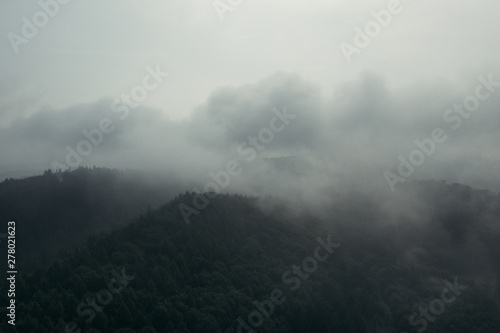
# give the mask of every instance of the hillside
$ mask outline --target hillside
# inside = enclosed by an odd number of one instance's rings
[[[37,267],[51,262],[60,251],[72,249],[92,235],[118,227],[129,222],[131,218],[147,211],[148,207],[156,207],[174,197],[180,190],[179,186],[171,182],[152,181],[145,173],[130,171],[121,171],[102,168],[80,168],[72,172],[63,172],[61,180],[48,170],[44,175],[17,180],[7,179],[0,183],[0,221],[16,221],[19,242],[17,249],[23,271],[30,271]]]
[[[85,244],[48,267],[39,269],[32,274],[17,276],[17,324],[14,330],[5,323],[0,326],[1,332],[80,332],[221,332],[448,332],[500,332],[500,308],[498,263],[498,210],[500,200],[496,194],[472,189],[462,185],[447,185],[436,182],[410,183],[396,198],[351,198],[335,202],[321,214],[291,206],[277,200],[250,198],[237,195],[218,195],[186,225],[179,211],[179,204],[192,205],[195,193],[185,194],[135,220],[118,231],[91,237]],[[388,209],[391,203],[401,210]]]

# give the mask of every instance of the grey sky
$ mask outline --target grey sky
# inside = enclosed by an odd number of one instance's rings
[[[49,169],[51,161],[64,159],[66,145],[74,147],[82,137],[81,130],[94,128],[104,116],[111,119],[116,127],[82,164],[87,165],[169,168],[203,175],[211,168],[218,168],[247,136],[258,131],[269,122],[272,109],[286,107],[299,117],[266,148],[263,156],[286,156],[303,153],[321,157],[317,168],[335,165],[335,170],[355,170],[359,164],[372,166],[371,172],[383,181],[382,172],[397,167],[398,154],[407,155],[414,149],[414,140],[426,138],[434,128],[447,126],[442,119],[444,111],[474,92],[478,77],[492,74],[500,82],[498,30],[499,1],[400,1],[400,14],[393,15],[389,24],[348,64],[340,48],[342,42],[353,43],[354,29],[374,20],[371,12],[387,9],[390,1],[243,1],[225,14],[222,22],[210,0],[134,1],[73,1],[60,6],[57,14],[26,44],[18,44],[19,52],[15,52],[8,37],[10,32],[22,36],[23,17],[31,18],[41,9],[37,3],[0,2],[0,167],[4,177],[20,164],[28,170]],[[415,177],[444,179],[486,186],[493,180],[500,155],[498,150],[500,95],[498,90],[456,131],[449,130],[450,139],[416,172]],[[154,68],[158,65],[171,75],[122,121],[110,108],[111,102],[142,82],[148,66]]]

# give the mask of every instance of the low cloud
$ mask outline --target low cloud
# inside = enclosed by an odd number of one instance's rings
[[[78,142],[86,138],[81,131],[97,128],[101,119],[109,118],[115,127],[113,132],[104,136],[102,143],[83,159],[82,165],[156,170],[201,184],[207,183],[209,171],[223,170],[228,160],[235,159],[242,161],[243,172],[230,183],[229,190],[261,194],[321,193],[333,187],[356,186],[362,187],[379,186],[389,191],[383,173],[397,170],[399,154],[406,157],[416,148],[414,141],[429,138],[434,128],[443,128],[449,137],[411,176],[415,179],[443,179],[449,182],[461,182],[481,187],[500,188],[494,177],[500,155],[496,144],[499,138],[497,114],[500,110],[500,91],[494,93],[454,131],[443,119],[443,114],[456,103],[463,103],[464,99],[474,91],[480,76],[487,77],[492,73],[479,73],[466,79],[461,88],[441,82],[390,89],[384,79],[374,74],[366,74],[355,81],[342,84],[332,93],[322,91],[319,87],[297,75],[285,73],[278,73],[259,82],[238,87],[224,87],[215,91],[205,103],[193,110],[190,118],[182,121],[169,121],[160,110],[139,106],[123,121],[111,109],[111,98],[62,110],[41,110],[26,118],[18,118],[0,132],[1,169],[6,176],[18,165],[28,165],[30,170],[42,171],[49,168],[54,160],[64,162],[67,153],[65,146],[76,148]],[[275,109],[284,110],[297,117],[264,148],[252,162],[247,162],[236,148],[269,124]],[[493,79],[500,81],[500,76],[493,75]]]

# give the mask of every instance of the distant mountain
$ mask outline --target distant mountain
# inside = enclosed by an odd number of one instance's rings
[[[407,184],[395,195],[350,195],[332,199],[332,204],[321,212],[290,206],[285,201],[244,197],[239,195],[217,195],[189,193],[176,197],[167,204],[152,210],[118,230],[90,238],[85,245],[31,274],[18,275],[17,285],[17,325],[11,328],[5,321],[0,324],[1,332],[176,332],[439,332],[455,333],[476,332],[500,332],[499,257],[499,196],[494,193],[475,190],[463,185],[448,185],[437,182],[417,182]],[[196,210],[190,217],[190,224],[185,223],[180,207]],[[7,311],[4,306],[1,315],[5,317]]]
[[[7,179],[0,183],[0,222],[16,221],[18,244],[17,251],[21,259],[21,266],[24,271],[30,271],[40,265],[50,262],[60,250],[69,250],[80,244],[91,235],[126,224],[134,217],[146,212],[149,206],[154,208],[171,199],[182,189],[173,182],[162,182],[149,178],[144,172],[122,171],[100,168],[81,168],[71,172],[64,172],[60,178],[48,170],[44,175],[15,180]]]

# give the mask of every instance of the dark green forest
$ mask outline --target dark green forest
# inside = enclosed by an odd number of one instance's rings
[[[153,208],[171,199],[180,191],[179,186],[172,183],[159,182],[138,171],[121,171],[102,168],[81,168],[71,172],[65,172],[55,176],[49,169],[44,175],[17,180],[7,179],[0,184],[0,221],[18,221],[17,232],[23,237],[16,249],[20,260],[20,265],[23,271],[30,271],[39,266],[51,262],[61,250],[70,249],[86,240],[88,236],[104,231],[108,231],[130,222],[131,218],[146,212],[148,207]]]
[[[122,333],[187,332],[368,332],[420,332],[439,333],[500,332],[500,195],[458,184],[429,181],[406,183],[395,195],[355,193],[333,198],[329,206],[314,210],[279,199],[248,197],[236,194],[217,195],[186,224],[179,210],[179,204],[192,206],[195,193],[184,193],[155,208],[158,199],[166,202],[169,194],[162,195],[139,181],[124,182],[122,171],[81,169],[65,175],[65,182],[59,182],[53,174],[21,180],[7,180],[0,185],[0,217],[5,220],[16,220],[20,252],[16,285],[16,327],[2,320],[0,332],[118,332]],[[8,304],[3,286],[1,304]],[[28,265],[37,260],[44,261],[29,269]],[[43,251],[37,255],[37,238]],[[6,319],[7,309],[2,305],[2,316]]]

